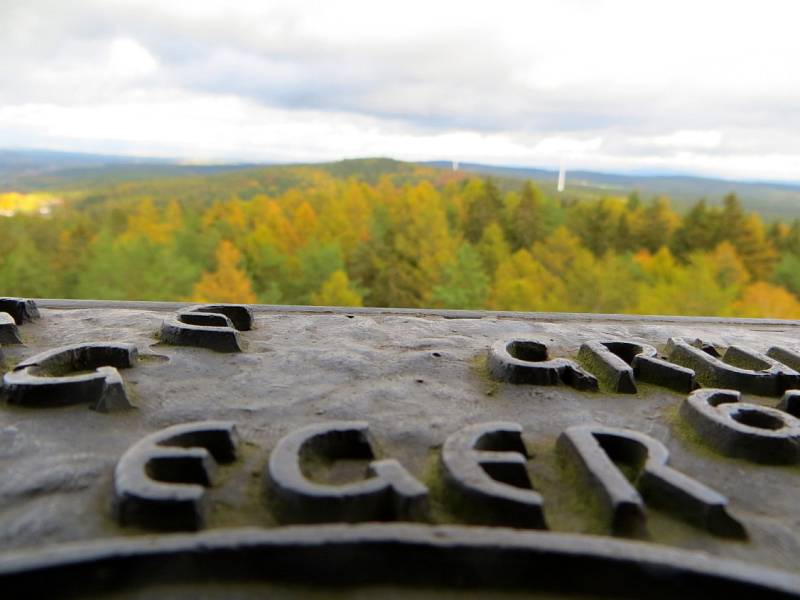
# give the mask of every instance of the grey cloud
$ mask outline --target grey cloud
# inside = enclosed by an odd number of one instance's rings
[[[94,85],[103,82],[62,80],[70,61],[92,66],[112,38],[128,36],[143,44],[161,62],[162,74],[150,81],[136,84],[157,87],[175,87],[201,92],[239,95],[271,107],[342,111],[405,122],[411,127],[429,131],[456,128],[480,131],[568,131],[606,128],[620,118],[619,102],[600,91],[580,89],[555,92],[534,92],[513,81],[514,63],[497,42],[475,30],[444,34],[433,39],[406,39],[367,46],[357,40],[336,44],[297,31],[292,15],[276,13],[272,18],[279,23],[267,35],[259,33],[258,25],[234,15],[223,23],[193,19],[190,12],[184,18],[133,11],[130,7],[91,2],[66,9],[64,3],[48,3],[46,11],[36,2],[11,4],[0,17],[19,33],[6,49],[0,65],[11,74],[16,86],[0,89],[0,102],[49,101],[71,104],[118,97],[124,90]],[[627,111],[626,118],[633,119],[643,111]]]
[[[728,132],[719,147],[704,150],[710,154],[763,152],[770,147],[793,148],[800,125],[800,103],[795,92],[751,89],[720,101],[716,94],[697,89],[671,87],[669,83],[640,85],[608,81],[602,85],[581,83],[535,90],[519,81],[518,69],[537,64],[542,56],[516,54],[492,34],[490,24],[484,29],[445,30],[434,37],[401,33],[386,40],[360,38],[335,42],[321,34],[311,34],[302,26],[300,10],[280,6],[258,19],[234,13],[216,19],[193,14],[190,2],[180,14],[169,4],[141,9],[129,2],[5,0],[0,3],[0,74],[9,85],[0,85],[0,106],[40,102],[69,106],[118,102],[138,93],[156,95],[172,90],[202,94],[235,95],[267,107],[350,113],[379,119],[412,133],[425,134],[457,130],[507,134],[533,144],[543,136],[553,134],[604,138],[604,150],[619,155],[676,154],[680,148],[659,148],[640,139],[672,131],[724,129]],[[123,36],[140,42],[160,63],[159,71],[133,81],[103,80],[101,68],[110,42]]]

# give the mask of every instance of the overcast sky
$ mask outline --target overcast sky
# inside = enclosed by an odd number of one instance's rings
[[[629,1],[573,0],[536,1],[306,1],[96,0],[74,1],[0,0],[0,147],[25,147],[177,157],[195,160],[310,161],[369,156],[470,161],[515,165],[579,168],[613,171],[687,172],[725,177],[800,180],[800,1]]]

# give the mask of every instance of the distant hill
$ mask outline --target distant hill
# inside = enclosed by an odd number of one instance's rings
[[[108,204],[123,208],[136,204],[144,198],[153,199],[157,204],[177,199],[195,206],[205,206],[217,201],[226,201],[234,197],[249,200],[260,195],[278,196],[289,190],[303,191],[315,187],[323,177],[339,180],[353,179],[375,185],[383,176],[388,176],[393,184],[400,186],[426,180],[438,187],[450,181],[466,178],[466,174],[454,174],[450,171],[384,158],[371,158],[338,161],[331,163],[275,165],[190,165],[168,164],[113,164],[62,169],[22,175],[6,192],[47,193],[61,198],[72,207],[83,210],[101,209]],[[0,184],[0,195],[4,191]]]
[[[89,154],[42,150],[0,150],[0,191],[26,191],[63,188],[88,187],[111,182],[211,174],[239,170],[255,166],[240,164],[206,165],[183,164],[174,160],[146,157],[141,158],[112,155]]]
[[[586,171],[567,171],[565,195],[627,195],[635,191],[644,198],[662,195],[670,197],[676,207],[682,210],[703,197],[711,204],[720,204],[725,194],[735,192],[746,208],[758,212],[767,219],[800,217],[800,184],[787,184],[764,182],[737,181],[691,176],[667,175],[625,175]],[[519,167],[508,167],[471,163],[459,163],[459,170],[466,172],[503,178],[535,180],[546,192],[555,193],[558,173],[554,170]],[[451,161],[433,161],[424,163],[433,167],[452,169]]]
[[[44,150],[0,149],[0,186],[7,188],[15,185],[19,185],[26,180],[44,177],[60,172],[81,169],[103,169],[112,168],[120,164],[129,163],[157,164],[162,161],[154,159],[137,159],[108,155],[98,155]]]
[[[557,171],[544,169],[496,166],[474,163],[460,163],[458,172],[454,173],[450,161],[413,163],[384,158],[351,159],[326,163],[275,165],[253,164],[183,164],[176,160],[73,153],[42,150],[0,150],[0,191],[51,191],[76,190],[91,191],[91,202],[102,202],[104,197],[116,195],[111,190],[118,184],[135,182],[138,193],[159,195],[163,193],[192,191],[192,196],[223,198],[234,192],[248,197],[258,193],[279,193],[290,187],[303,187],[312,171],[323,172],[338,178],[354,177],[374,185],[383,175],[389,175],[397,184],[427,178],[439,184],[472,175],[495,177],[502,188],[516,188],[523,179],[532,179],[548,194],[556,194]],[[719,204],[727,193],[736,192],[746,209],[757,211],[767,220],[778,218],[787,219],[800,217],[800,185],[726,180],[691,176],[625,175],[585,171],[568,171],[566,189],[562,197],[566,200],[612,195],[624,196],[636,191],[644,200],[660,195],[669,196],[677,209],[684,210],[701,198],[707,199],[710,204]],[[186,178],[194,181],[187,186]]]

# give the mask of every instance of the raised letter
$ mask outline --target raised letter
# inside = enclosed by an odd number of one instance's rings
[[[739,402],[740,393],[734,390],[712,389],[701,389],[692,393],[681,405],[680,413],[696,430],[701,436],[703,441],[724,455],[748,459],[757,462],[771,464],[792,464],[800,461],[800,421],[787,412],[759,405]],[[779,405],[790,411],[795,410],[794,393],[788,392]]]
[[[13,371],[5,374],[3,380],[5,393],[11,403],[33,406],[57,406],[87,402],[92,409],[103,412],[131,407],[126,394],[122,379],[116,368],[130,368],[136,363],[137,347],[132,344],[98,342],[65,346],[41,353],[18,364]],[[95,373],[68,375],[64,373],[96,369]],[[57,376],[47,373],[62,374]]]
[[[544,529],[546,526],[542,510],[542,496],[533,490],[526,468],[527,453],[521,435],[521,426],[515,423],[494,422],[470,426],[449,436],[442,449],[442,463],[444,479],[449,489],[451,509],[470,522],[488,525],[501,525]]]
[[[611,515],[612,532],[627,534],[644,529],[645,519],[644,503],[639,493],[614,463],[615,459],[637,468],[636,485],[650,504],[672,511],[682,518],[717,535],[729,537],[745,537],[743,526],[727,513],[727,498],[695,480],[667,466],[669,453],[662,443],[648,436],[631,430],[591,425],[569,427],[558,439],[558,447],[580,465],[590,484],[597,489]]]
[[[302,472],[302,461],[307,457],[328,460],[340,458],[359,459],[374,459],[368,436],[368,424],[359,420],[311,425],[295,431],[280,440],[270,456],[267,473],[269,488],[275,499],[275,508],[281,520],[288,522],[329,522],[342,521],[353,522],[379,520],[421,520],[427,512],[428,493],[426,488],[409,473],[395,460],[379,460],[370,462],[368,470],[369,479],[340,485],[323,484],[310,481]]]
[[[591,341],[583,344],[579,352],[579,359],[608,387],[613,391],[621,393],[637,393],[635,380],[657,384],[674,390],[688,393],[696,387],[694,380],[694,372],[690,369],[673,364],[658,358],[656,348],[647,344],[621,340],[612,340],[608,341]]]
[[[525,383],[539,385],[556,385],[564,383],[580,390],[598,390],[598,383],[596,378],[571,360],[562,358],[549,359],[547,345],[536,340],[528,339],[500,340],[492,345],[489,352],[488,365],[490,373],[497,380],[520,384]]]
[[[37,306],[33,300],[18,298],[1,297],[0,300],[0,312],[9,313],[16,323],[18,325],[38,319],[40,315]]]
[[[114,476],[115,514],[122,525],[136,525],[149,528],[180,530],[196,530],[203,527],[206,513],[204,486],[211,486],[216,463],[234,461],[238,438],[234,424],[226,422],[207,421],[172,426],[143,438],[128,450],[118,462]]]
[[[5,312],[0,312],[0,344],[21,344],[22,342],[16,322],[11,315]]]
[[[735,389],[740,391],[769,396],[779,396],[787,390],[800,387],[800,374],[787,366],[768,356],[743,347],[730,346],[725,353],[724,361],[699,348],[694,347],[681,338],[671,338],[668,343],[668,352],[670,360],[694,370],[698,381],[706,387]]]
[[[39,313],[34,301],[25,299],[15,298],[6,298],[0,298],[0,344],[21,344],[22,342],[17,326],[29,321],[39,318]]]
[[[251,330],[253,323],[252,311],[244,305],[230,305],[220,304],[197,306],[179,311],[176,316],[169,318],[162,323],[160,338],[166,344],[202,347],[221,352],[241,352],[242,348],[238,331]]]

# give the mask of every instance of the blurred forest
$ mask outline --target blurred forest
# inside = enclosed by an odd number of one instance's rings
[[[328,168],[290,167],[135,181],[101,181],[79,190],[48,191],[52,199],[35,202],[23,194],[14,197],[29,208],[44,204],[48,210],[14,210],[7,199],[0,221],[0,295],[54,298],[132,299],[358,306],[425,307],[530,311],[704,315],[800,318],[800,220],[765,223],[758,214],[745,211],[736,195],[728,194],[720,206],[700,200],[680,215],[666,198],[579,196],[545,194],[531,182],[505,181],[417,165],[378,162],[356,168],[347,161]]]

